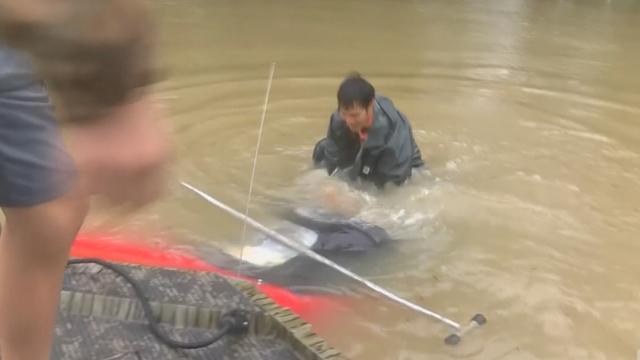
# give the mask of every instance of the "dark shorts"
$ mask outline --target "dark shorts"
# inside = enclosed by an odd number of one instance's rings
[[[75,176],[75,171],[72,160],[65,150],[62,139],[52,112],[52,108],[43,84],[34,77],[27,57],[0,44],[0,207],[28,207],[47,202],[61,196],[67,192],[73,183]]]

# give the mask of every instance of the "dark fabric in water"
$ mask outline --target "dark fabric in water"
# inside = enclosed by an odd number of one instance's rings
[[[387,248],[392,239],[383,228],[356,219],[340,220],[323,220],[293,211],[284,217],[294,223],[314,231],[318,234],[318,239],[312,248],[316,252],[322,255],[344,267],[351,268],[359,265],[364,266],[376,263],[376,258],[384,255]],[[254,275],[266,281],[285,286],[294,291],[308,293],[325,292],[334,292],[345,284],[346,277],[325,265],[303,255],[299,255],[278,266],[258,270]]]
[[[289,211],[279,215],[293,223],[311,230],[318,234],[318,239],[312,248],[316,252],[341,265],[350,268],[361,266],[366,267],[376,263],[379,257],[387,255],[391,238],[383,228],[357,220],[342,220],[336,219],[324,220],[295,211]],[[216,265],[256,278],[288,288],[293,291],[304,293],[319,293],[334,292],[345,284],[346,277],[325,265],[303,255],[296,256],[282,264],[267,268],[249,264],[213,248],[207,247],[198,250],[199,255],[206,260]]]
[[[308,216],[303,215],[293,210],[287,217],[287,220],[311,230],[318,234],[318,239],[311,249],[317,252],[327,254],[342,252],[364,252],[388,243],[391,239],[386,231],[380,227],[357,220],[325,221]]]
[[[380,258],[387,256],[390,248],[391,237],[383,228],[357,220],[323,220],[294,211],[279,214],[285,219],[293,223],[314,231],[318,234],[318,239],[312,248],[316,252],[341,265],[359,272],[361,267],[367,270],[374,266]],[[211,263],[251,277],[282,286],[296,292],[305,293],[322,293],[342,291],[347,280],[345,276],[330,268],[304,255],[298,255],[280,265],[266,268],[247,263],[211,247],[204,247],[197,250],[199,256]]]

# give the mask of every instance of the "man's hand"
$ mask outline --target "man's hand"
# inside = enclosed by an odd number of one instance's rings
[[[91,122],[106,116],[117,106],[158,80],[158,70],[155,63],[155,36],[154,25],[144,0],[23,0],[0,0],[0,42],[29,54],[39,77],[45,81],[52,100],[56,106],[58,119],[65,123]]]
[[[362,204],[360,202],[358,198],[348,191],[348,189],[330,185],[327,185],[322,188],[320,196],[320,203],[327,212],[337,214],[349,218],[355,216],[361,209]]]
[[[90,124],[72,126],[69,132],[70,147],[78,168],[82,187],[89,195],[102,195],[113,205],[142,206],[158,197],[163,191],[167,175],[167,167],[171,152],[168,137],[168,127],[159,107],[149,95],[131,102],[119,106],[103,119]]]

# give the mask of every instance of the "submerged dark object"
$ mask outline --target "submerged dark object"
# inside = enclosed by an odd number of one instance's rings
[[[389,234],[381,227],[356,219],[342,219],[336,218],[324,219],[314,216],[309,210],[301,209],[296,209],[285,218],[293,223],[313,231],[319,236],[316,241],[310,248],[317,252],[327,254],[345,252],[366,252],[387,244],[391,241]]]
[[[280,214],[285,221],[275,230],[295,239],[310,249],[343,266],[350,267],[368,263],[374,263],[379,256],[383,256],[392,241],[388,233],[381,227],[353,218],[348,219],[324,214],[311,209],[301,208]],[[337,271],[306,256],[289,249],[265,235],[259,235],[255,246],[245,247],[243,259],[229,259],[231,268],[240,268],[243,274],[286,287],[296,292],[313,293],[333,292],[343,286],[348,279]]]

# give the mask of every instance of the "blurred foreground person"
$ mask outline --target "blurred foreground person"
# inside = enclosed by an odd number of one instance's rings
[[[4,360],[48,360],[62,277],[70,247],[86,215],[89,195],[101,195],[114,205],[142,206],[157,197],[162,190],[169,151],[167,136],[158,107],[146,90],[154,80],[152,27],[145,9],[138,0],[71,1],[0,0],[0,205],[7,221],[0,237],[0,357]],[[58,127],[61,123],[68,128],[68,146],[64,146]]]

